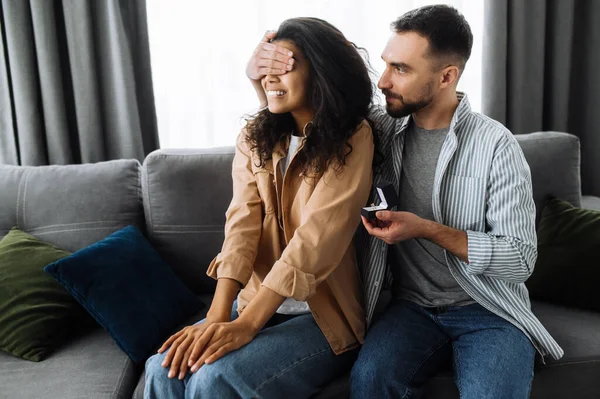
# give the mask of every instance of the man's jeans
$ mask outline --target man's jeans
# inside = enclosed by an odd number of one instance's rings
[[[477,304],[460,307],[447,307],[425,308],[406,300],[393,299],[379,319],[375,321],[367,336],[351,374],[351,398],[418,398],[426,381],[452,360],[455,381],[462,398],[518,399],[529,397],[533,373],[535,350],[529,339],[515,326]]]
[[[146,363],[146,380],[144,396],[146,399],[157,398],[223,398],[307,398],[317,393],[322,386],[351,369],[359,349],[352,350],[336,356],[332,351],[328,342],[314,320],[312,314],[290,317],[275,315],[266,327],[257,334],[253,341],[236,351],[230,353],[212,364],[203,366],[196,372],[188,375],[182,380],[167,378],[169,369],[160,366],[167,352],[150,357]],[[237,303],[233,304],[231,319],[237,318]]]

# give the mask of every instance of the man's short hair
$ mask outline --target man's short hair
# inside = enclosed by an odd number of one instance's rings
[[[445,5],[431,5],[412,10],[404,14],[391,24],[392,29],[398,33],[414,32],[427,39],[429,43],[429,55],[440,60],[440,64],[445,63],[457,65],[462,73],[470,56],[473,43],[473,36],[469,24],[461,13],[453,7]],[[443,67],[447,65],[439,65],[435,66]]]

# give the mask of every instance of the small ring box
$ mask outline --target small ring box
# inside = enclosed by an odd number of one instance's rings
[[[376,206],[364,207],[361,210],[361,215],[370,220],[376,220],[376,212],[385,210],[389,210],[393,207],[399,205],[399,199],[392,184],[387,182],[382,182],[375,185],[380,200],[380,204]]]

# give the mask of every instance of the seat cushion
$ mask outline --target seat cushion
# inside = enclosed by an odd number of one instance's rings
[[[36,398],[93,399],[97,398],[130,399],[141,371],[117,346],[108,333],[97,326],[93,328],[78,336],[63,346],[42,362],[34,363],[0,352],[0,397],[17,399]]]

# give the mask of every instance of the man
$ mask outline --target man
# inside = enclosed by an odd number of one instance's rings
[[[424,7],[408,12],[392,24],[393,33],[382,55],[386,68],[378,84],[386,98],[386,110],[375,109],[372,116],[378,123],[384,162],[374,182],[391,181],[399,194],[399,210],[378,212],[376,223],[363,218],[363,224],[368,234],[360,245],[368,322],[371,326],[351,374],[351,397],[356,398],[418,397],[427,380],[452,360],[455,381],[462,398],[528,398],[532,381],[535,353],[561,358],[563,351],[531,312],[525,281],[532,273],[536,258],[535,209],[532,194],[530,171],[520,147],[510,132],[498,122],[471,111],[466,95],[456,92],[456,86],[470,55],[473,40],[469,25],[461,14],[452,7],[437,5]],[[263,42],[257,49],[248,66],[247,75],[253,79],[264,73],[283,73],[294,68],[288,50]],[[374,311],[382,289],[391,280],[392,301],[374,318]]]

